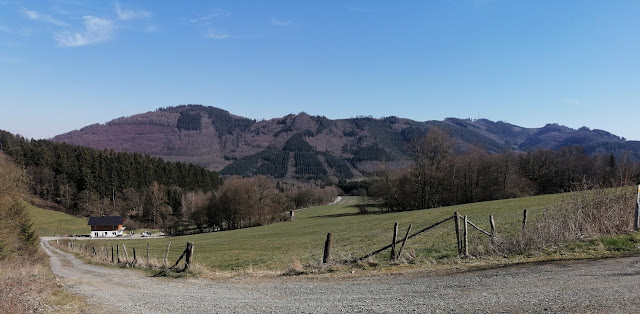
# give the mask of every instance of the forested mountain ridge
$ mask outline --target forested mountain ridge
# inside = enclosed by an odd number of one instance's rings
[[[104,149],[147,154],[168,160],[194,163],[222,173],[243,175],[266,174],[273,177],[314,178],[331,175],[340,178],[360,177],[363,172],[376,170],[383,161],[393,167],[406,165],[408,161],[407,143],[414,137],[425,134],[429,128],[436,127],[450,134],[456,141],[458,148],[464,151],[476,146],[495,153],[505,150],[522,151],[537,149],[557,149],[567,146],[580,145],[588,153],[612,153],[618,155],[628,151],[633,159],[640,159],[640,142],[629,141],[602,130],[594,130],[584,127],[576,130],[556,124],[549,124],[540,128],[526,128],[499,121],[448,118],[442,121],[426,121],[422,122],[392,116],[383,118],[363,117],[331,120],[321,116],[311,116],[305,113],[291,114],[284,117],[258,121],[236,116],[222,109],[198,105],[182,105],[175,107],[161,108],[155,111],[119,118],[103,124],[96,124],[54,137],[53,141]]]
[[[29,177],[30,192],[44,200],[58,205],[70,213],[81,216],[113,215],[118,214],[148,225],[165,224],[182,219],[183,195],[212,192],[221,185],[222,181],[216,172],[191,164],[169,161],[137,153],[115,152],[111,150],[101,150],[43,140],[28,140],[0,130],[0,154],[9,156],[13,162],[25,169]]]

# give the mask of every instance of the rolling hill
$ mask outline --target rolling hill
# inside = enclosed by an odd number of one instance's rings
[[[137,152],[163,158],[170,161],[182,161],[200,165],[227,175],[244,175],[265,174],[276,178],[315,179],[331,176],[348,179],[361,177],[363,172],[374,171],[384,162],[391,167],[400,167],[408,164],[407,144],[413,137],[426,133],[429,128],[436,127],[446,130],[456,141],[460,149],[464,151],[475,145],[494,153],[507,149],[522,151],[533,149],[556,149],[566,146],[580,145],[589,153],[612,153],[619,155],[626,151],[635,159],[640,159],[640,142],[629,141],[605,131],[583,127],[577,130],[556,124],[548,124],[540,128],[526,128],[500,121],[448,118],[442,121],[417,121],[393,116],[384,118],[362,117],[332,120],[322,116],[312,116],[305,113],[291,114],[284,117],[258,121],[234,115],[222,109],[198,105],[182,105],[174,107],[160,108],[154,111],[116,119],[104,124],[96,124],[54,137],[52,141],[103,149],[112,149],[116,151]]]

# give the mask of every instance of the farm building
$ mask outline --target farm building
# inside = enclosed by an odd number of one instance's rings
[[[119,216],[102,216],[100,217],[90,217],[88,223],[91,227],[91,237],[114,237],[123,236],[124,229],[123,224],[126,218]]]

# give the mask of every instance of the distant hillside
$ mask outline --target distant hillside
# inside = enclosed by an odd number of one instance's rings
[[[626,151],[630,152],[633,158],[640,159],[640,142],[629,141],[602,130],[594,130],[584,127],[577,130],[552,123],[540,128],[525,128],[499,121],[448,118],[443,121],[430,121],[420,122],[392,116],[378,119],[370,117],[331,120],[321,116],[311,116],[303,112],[269,120],[257,121],[234,115],[222,109],[197,105],[182,105],[116,119],[104,124],[96,124],[54,137],[53,141],[117,151],[137,152],[159,157],[172,161],[190,162],[229,175],[242,175],[265,174],[278,178],[316,179],[331,176],[338,178],[358,178],[364,172],[376,170],[382,162],[394,167],[406,165],[409,159],[406,146],[412,138],[426,133],[429,128],[436,127],[446,130],[457,142],[460,150],[467,150],[475,145],[496,153],[506,149],[517,151],[542,148],[555,149],[566,146],[580,145],[589,153],[613,153],[619,155]]]

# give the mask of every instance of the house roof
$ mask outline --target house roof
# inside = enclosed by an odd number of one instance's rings
[[[88,221],[88,225],[96,226],[99,225],[119,225],[123,224],[124,220],[124,217],[120,216],[102,216],[100,217],[90,217]]]

